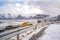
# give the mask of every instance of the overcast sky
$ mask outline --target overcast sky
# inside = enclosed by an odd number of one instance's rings
[[[60,13],[60,0],[0,0],[0,13],[2,14],[3,13],[8,14],[9,13],[13,15],[15,15],[19,14],[25,16],[27,16],[39,14],[48,14],[52,16],[59,15]]]

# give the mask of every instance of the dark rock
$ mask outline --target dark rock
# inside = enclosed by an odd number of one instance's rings
[[[6,25],[6,30],[13,29],[13,26],[11,25],[7,26]]]
[[[1,31],[0,29],[0,32],[4,32],[5,30],[6,29],[2,29]]]
[[[1,21],[0,23],[2,23]]]

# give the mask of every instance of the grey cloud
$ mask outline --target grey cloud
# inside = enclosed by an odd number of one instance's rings
[[[40,6],[45,13],[51,15],[59,15],[60,13],[60,1],[58,0],[48,0],[42,1],[44,0],[40,1],[32,1],[28,2],[28,5]]]
[[[13,5],[17,2],[21,3],[25,2],[29,5],[36,6],[42,7],[39,9],[42,9],[45,13],[46,14],[52,15],[56,15],[60,14],[60,0],[0,0],[0,2],[4,2],[4,5],[12,4]],[[0,8],[1,10],[1,6]],[[10,7],[10,6],[9,5],[9,7]],[[12,6],[12,8],[13,8],[13,7]]]

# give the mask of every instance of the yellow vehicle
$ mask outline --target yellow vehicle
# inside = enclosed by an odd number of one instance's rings
[[[31,25],[27,22],[25,22],[21,24],[22,27],[26,27]]]

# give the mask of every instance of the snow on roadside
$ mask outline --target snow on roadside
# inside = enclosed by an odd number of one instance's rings
[[[24,40],[29,40],[33,35],[38,33],[39,31],[48,26],[47,24],[46,26],[39,28],[41,29],[35,30],[30,34],[26,36],[23,38],[21,39]]]
[[[44,35],[43,36],[38,38],[38,40],[60,40],[60,25],[56,24],[52,24],[44,31]]]

